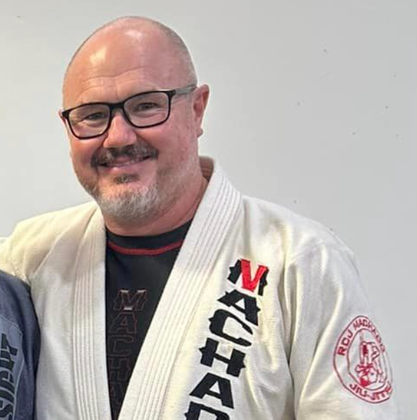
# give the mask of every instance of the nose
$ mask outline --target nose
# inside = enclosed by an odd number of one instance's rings
[[[133,144],[137,141],[137,135],[134,128],[126,119],[121,110],[115,111],[111,121],[110,126],[106,134],[106,137],[103,143],[103,147],[108,148],[119,148]]]

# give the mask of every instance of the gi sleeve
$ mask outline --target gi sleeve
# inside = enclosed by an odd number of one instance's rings
[[[393,420],[400,419],[393,394],[394,386],[386,345],[375,323],[351,253],[347,248],[334,244],[323,243],[304,251],[292,259],[287,268],[287,304],[291,309],[291,343],[289,363],[294,385],[294,405],[297,420],[333,420],[337,419],[362,420]]]

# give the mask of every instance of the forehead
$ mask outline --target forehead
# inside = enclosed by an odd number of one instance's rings
[[[120,101],[133,94],[154,89],[168,89],[181,87],[186,77],[186,70],[178,51],[166,37],[154,31],[148,31],[126,30],[127,31],[109,31],[94,38],[84,46],[74,60],[68,71],[64,86],[64,108],[72,107],[83,103],[99,101],[114,102]]]

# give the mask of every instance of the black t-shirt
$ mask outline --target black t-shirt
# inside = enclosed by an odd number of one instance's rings
[[[131,237],[119,236],[107,230],[106,265],[106,337],[107,365],[111,408],[113,420],[118,418],[121,407],[133,369],[168,278],[183,241],[192,221],[170,232],[155,236],[143,237]]]

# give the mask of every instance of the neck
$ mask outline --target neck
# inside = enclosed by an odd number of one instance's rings
[[[201,175],[200,181],[195,183],[195,187],[188,190],[178,199],[174,203],[169,203],[155,215],[155,212],[148,217],[126,221],[117,220],[108,215],[103,214],[106,227],[112,232],[118,235],[127,236],[152,236],[164,233],[172,230],[184,224],[193,218],[204,195],[207,185],[207,180]]]

